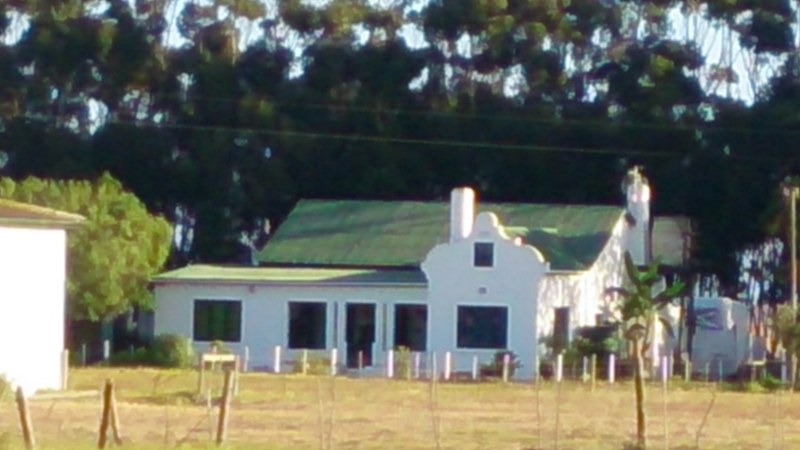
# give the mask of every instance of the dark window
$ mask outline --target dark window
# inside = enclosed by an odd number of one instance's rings
[[[427,306],[414,304],[397,304],[395,307],[395,317],[394,340],[395,347],[405,347],[412,351],[425,351],[427,346]]]
[[[557,307],[555,309],[553,343],[553,349],[556,354],[564,351],[568,348],[570,339],[570,332],[569,328],[570,318],[570,307]]]
[[[289,302],[289,324],[288,347],[291,349],[326,349],[326,303],[318,302]]]
[[[239,342],[241,339],[241,301],[205,300],[195,300],[194,305],[194,340],[199,341],[213,341],[217,340],[229,342]]]
[[[458,306],[457,341],[457,347],[462,348],[489,349],[507,349],[507,342],[508,311],[506,307],[474,306]]]
[[[494,247],[493,243],[474,243],[474,267],[494,267]]]

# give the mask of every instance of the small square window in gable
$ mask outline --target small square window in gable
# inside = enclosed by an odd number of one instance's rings
[[[474,243],[474,267],[494,267],[494,243],[479,242]]]

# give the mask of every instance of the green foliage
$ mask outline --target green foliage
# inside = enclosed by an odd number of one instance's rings
[[[792,354],[800,356],[800,323],[794,310],[791,305],[785,304],[779,306],[772,322],[772,326],[773,330],[780,341],[782,346],[788,354]]]
[[[111,365],[116,366],[136,367],[141,366],[169,368],[191,368],[195,363],[195,355],[190,340],[185,337],[178,335],[165,334],[157,336],[149,346],[135,349],[133,353],[129,352],[120,352],[112,355],[111,361]]]
[[[306,374],[311,375],[327,375],[331,373],[330,365],[331,361],[329,357],[327,357],[325,352],[309,352],[307,361]],[[302,358],[297,358],[295,362],[292,366],[292,373],[297,374],[301,374],[303,371],[302,362]]]
[[[394,374],[395,378],[410,378],[412,375],[413,364],[411,351],[408,347],[400,346],[395,351],[394,361],[395,365],[394,370]]]
[[[19,182],[9,178],[0,178],[0,196],[82,215],[87,219],[84,223],[69,232],[68,243],[68,280],[67,284],[68,312],[73,319],[102,320],[112,318],[134,306],[150,307],[153,299],[148,289],[149,279],[161,269],[168,255],[171,244],[171,225],[161,217],[153,216],[136,196],[124,190],[121,183],[106,173],[94,182],[45,180],[31,177]]]
[[[510,350],[500,350],[495,353],[492,362],[485,364],[481,364],[479,368],[479,374],[481,378],[502,378],[505,355],[509,355],[510,359],[509,360],[508,374],[509,378],[513,378],[516,369],[521,368],[522,366],[517,354]]]

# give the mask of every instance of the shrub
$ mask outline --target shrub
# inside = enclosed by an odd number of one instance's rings
[[[191,343],[185,336],[166,334],[157,336],[153,341],[148,348],[138,348],[132,352],[122,352],[114,354],[111,359],[110,364],[116,366],[151,366],[167,368],[186,368],[190,367],[194,364],[195,356]]]
[[[513,378],[515,371],[522,366],[522,365],[517,356],[512,350],[500,350],[495,353],[492,363],[486,364],[482,364],[480,367],[480,378],[491,377],[495,377],[497,378],[502,377],[503,369],[503,361],[506,354],[510,356],[508,375],[509,378]]]
[[[330,373],[330,367],[331,361],[329,357],[323,356],[324,353],[313,354],[309,353],[307,361],[307,370],[306,374],[311,375],[326,375]],[[298,357],[292,365],[292,373],[297,374],[301,374],[303,370],[302,366],[303,364],[302,358]]]
[[[195,357],[191,343],[186,337],[178,335],[164,334],[156,337],[150,347],[151,359],[156,366],[174,368],[187,368],[193,365]]]
[[[412,360],[412,353],[408,347],[400,346],[395,350],[394,363],[394,374],[395,378],[411,378]]]

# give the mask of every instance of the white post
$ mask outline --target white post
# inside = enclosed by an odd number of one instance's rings
[[[556,382],[561,382],[563,377],[563,354],[559,353],[557,356],[556,363]]]
[[[338,349],[334,348],[331,351],[331,366],[330,368],[332,377],[337,375],[338,355]]]
[[[278,374],[281,373],[281,346],[275,346],[274,351],[274,373]]]
[[[449,351],[445,353],[444,370],[444,377],[445,381],[449,381],[451,376],[452,366],[452,358],[451,351],[450,353]]]
[[[781,363],[781,371],[780,369],[781,382],[785,384],[787,380],[787,362],[786,353],[784,349],[780,349],[779,359]]]
[[[718,382],[720,382],[720,383],[724,381],[723,370],[723,362],[721,358],[718,362]]]
[[[507,383],[509,379],[510,373],[510,354],[506,352],[503,356],[502,378],[504,383]]]
[[[244,353],[242,363],[242,371],[244,372],[248,372],[249,368],[250,354],[249,346],[245,346],[244,349]]]
[[[608,378],[609,383],[612,384],[615,382],[615,355],[610,353],[609,357]]]
[[[81,346],[81,364],[82,366],[86,366],[87,362],[87,347],[86,343],[82,343]]]
[[[474,381],[478,379],[478,358],[477,356],[473,356],[472,363],[472,380]]]
[[[61,390],[68,390],[69,366],[69,349],[63,349],[61,356]]]
[[[302,355],[302,367],[301,371],[303,375],[307,375],[308,367],[308,350],[304,348]]]
[[[432,380],[438,380],[438,369],[437,356],[435,352],[432,355],[431,371],[430,376]]]
[[[419,352],[415,352],[414,355],[414,379],[419,379],[420,375],[420,362],[421,356]]]
[[[110,355],[110,341],[108,340],[104,340],[103,343],[103,360],[106,361],[109,359]]]
[[[589,377],[588,370],[588,366],[589,360],[587,356],[583,356],[582,359],[582,380],[584,383],[588,381]]]
[[[661,365],[661,376],[663,384],[666,386],[668,382],[668,357],[666,356],[662,356]]]
[[[388,350],[387,355],[387,378],[393,378],[394,376],[394,351],[392,350]]]

